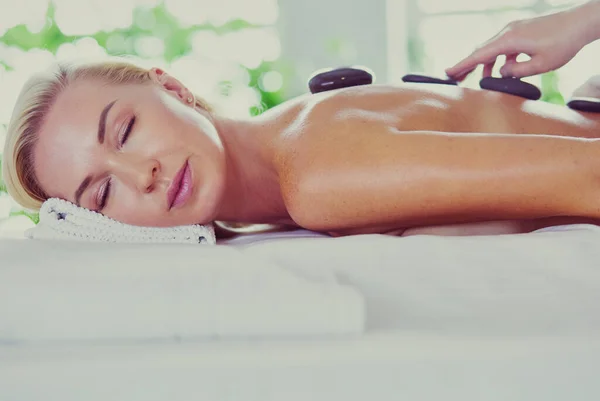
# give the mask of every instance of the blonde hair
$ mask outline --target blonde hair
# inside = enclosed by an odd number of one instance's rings
[[[42,204],[48,197],[40,185],[33,169],[33,149],[37,141],[38,134],[44,122],[45,117],[50,110],[59,94],[70,84],[77,80],[92,79],[102,80],[110,84],[145,84],[151,82],[149,70],[138,66],[128,61],[110,61],[86,63],[59,63],[49,70],[35,75],[26,82],[17,99],[7,131],[2,163],[2,174],[8,191],[15,201],[25,208],[38,211]],[[210,107],[201,98],[195,97],[195,106],[211,112]]]

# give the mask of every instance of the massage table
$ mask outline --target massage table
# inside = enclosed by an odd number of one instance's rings
[[[0,401],[30,401],[287,400],[390,400],[501,401],[562,400],[595,401],[600,399],[600,313],[600,226],[572,225],[515,235],[464,237],[362,235],[332,238],[303,230],[243,236],[212,245],[184,245],[113,244],[0,238],[3,261],[0,267]]]

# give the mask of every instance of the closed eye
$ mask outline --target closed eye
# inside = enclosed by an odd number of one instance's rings
[[[110,193],[112,183],[110,177],[102,187],[101,187],[99,192],[98,192],[96,204],[97,204],[97,211],[100,212],[104,209],[107,203]]]
[[[136,121],[136,117],[134,115],[128,122],[125,128],[125,129],[120,137],[118,142],[119,144],[119,148],[123,146],[126,142],[129,137],[130,134]]]

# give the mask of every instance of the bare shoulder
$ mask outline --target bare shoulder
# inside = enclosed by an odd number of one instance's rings
[[[275,162],[279,175],[281,193],[291,216],[300,225],[307,226],[307,213],[313,216],[318,215],[318,204],[311,202],[324,193],[334,193],[339,182],[345,182],[349,187],[354,185],[350,180],[353,169],[363,166],[378,153],[377,149],[385,149],[387,134],[397,131],[410,108],[406,106],[416,99],[414,95],[397,87],[387,86],[369,86],[329,92],[303,98],[294,114],[294,118],[288,120],[282,129]],[[308,207],[310,203],[316,208]]]
[[[331,155],[332,151],[353,148],[363,141],[370,141],[382,127],[402,131],[425,130],[439,131],[448,130],[451,118],[455,120],[457,116],[450,116],[448,109],[461,95],[462,89],[456,88],[429,90],[411,85],[369,85],[349,88],[302,97],[294,100],[294,111],[291,116],[285,118],[285,124],[280,131],[281,157],[281,167],[290,167],[299,160],[303,163],[314,161],[316,157]]]
[[[399,113],[400,108],[390,107],[389,102],[383,103],[376,107],[372,101],[382,91],[369,87],[363,88],[351,88],[307,96],[294,100],[294,111],[286,116],[282,114],[277,119],[285,120],[285,124],[280,127],[277,151],[277,164],[281,172],[290,173],[299,170],[305,170],[308,164],[313,164],[319,156],[329,154],[333,148],[340,148],[336,145],[344,146],[343,141],[348,140],[357,129],[357,124],[361,126],[377,124],[397,125],[399,118]],[[297,168],[300,164],[301,169]]]

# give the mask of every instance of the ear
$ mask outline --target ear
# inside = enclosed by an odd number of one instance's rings
[[[149,71],[149,75],[152,81],[157,84],[176,97],[185,104],[194,107],[195,105],[195,98],[192,92],[178,80],[161,69],[154,67]]]

